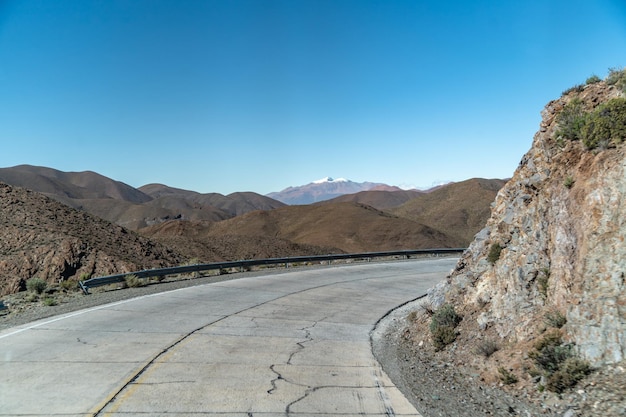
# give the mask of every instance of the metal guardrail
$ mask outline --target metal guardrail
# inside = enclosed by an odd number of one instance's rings
[[[422,255],[429,254],[447,254],[464,252],[465,248],[439,248],[437,249],[424,249],[380,252],[371,252],[348,254],[319,255],[260,259],[232,261],[191,265],[144,270],[100,277],[96,277],[83,281],[79,281],[79,285],[84,294],[89,294],[89,289],[101,286],[122,282],[124,282],[128,275],[134,275],[139,278],[146,278],[162,276],[232,268],[242,268],[263,265],[291,264],[302,262],[316,262],[351,259],[367,259],[380,257],[399,256]]]

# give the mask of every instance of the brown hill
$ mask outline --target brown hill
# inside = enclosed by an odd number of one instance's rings
[[[35,276],[51,282],[67,279],[76,279],[82,275],[103,275],[126,272],[147,268],[175,265],[185,261],[182,256],[144,237],[84,212],[80,212],[38,193],[0,183],[0,255],[0,295],[14,292],[23,287],[25,280]]]
[[[99,199],[108,198],[136,203],[142,203],[152,200],[149,196],[134,188],[121,182],[113,180],[91,171],[79,172],[64,172],[49,168],[26,165],[20,165],[9,168],[0,168],[0,181],[15,186],[24,188],[43,193],[53,198],[59,196],[74,199]]]
[[[333,247],[346,252],[358,252],[442,247],[452,247],[453,243],[446,235],[432,228],[411,220],[394,216],[366,205],[355,203],[338,203],[331,204],[304,206],[289,206],[269,211],[259,211],[250,213],[217,223],[211,229],[210,234],[214,236],[227,235],[254,236],[268,236],[288,240],[295,243],[325,247]]]
[[[8,168],[0,168],[0,180],[12,185],[40,192],[71,207],[88,212],[109,221],[130,229],[135,230],[172,219],[219,221],[255,210],[267,210],[283,206],[284,204],[265,196],[250,192],[239,192],[225,196],[217,193],[201,194],[196,192],[178,189],[159,184],[150,184],[137,189],[118,181],[113,180],[91,171],[79,172],[64,172],[49,168],[25,165]]]
[[[163,196],[141,204],[136,204],[125,201],[109,199],[78,200],[58,198],[61,202],[78,209],[85,211],[119,225],[135,231],[145,227],[174,219],[218,221],[233,217],[230,213],[211,206],[202,206],[179,198]]]
[[[139,190],[156,199],[164,197],[175,198],[187,201],[194,204],[198,207],[214,207],[226,213],[231,217],[233,217],[253,211],[258,210],[270,210],[276,208],[285,206],[285,204],[265,196],[251,192],[240,192],[232,193],[226,196],[218,193],[201,193],[175,188],[160,184],[148,184],[139,188]]]
[[[425,193],[417,190],[395,190],[391,191],[385,190],[372,190],[368,191],[364,191],[353,194],[342,195],[333,199],[317,203],[315,204],[324,204],[346,202],[351,202],[365,204],[381,210],[397,207]]]
[[[139,230],[141,234],[175,249],[190,258],[194,258],[199,262],[215,262],[248,259],[257,259],[309,255],[318,255],[342,252],[336,248],[328,248],[311,245],[295,243],[275,236],[261,235],[233,234],[233,231],[228,231],[223,235],[223,229],[219,231],[213,230],[216,223],[175,220],[158,224]]]
[[[507,181],[499,179],[485,179],[475,178],[469,180],[445,185],[427,193],[422,194],[400,206],[389,210],[393,214],[402,217],[407,218],[434,228],[451,237],[453,246],[466,247],[471,241],[477,232],[482,229],[490,215],[490,207],[498,192]]]

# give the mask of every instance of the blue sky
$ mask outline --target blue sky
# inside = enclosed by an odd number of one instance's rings
[[[253,191],[264,194],[328,176],[424,188],[441,181],[460,181],[474,177],[509,178],[532,143],[544,104],[593,74],[605,77],[609,68],[626,66],[626,2],[620,0],[428,1],[346,1],[340,0],[238,1],[0,0],[0,168],[29,163],[69,171],[91,170],[136,187],[153,182],[204,192]]]

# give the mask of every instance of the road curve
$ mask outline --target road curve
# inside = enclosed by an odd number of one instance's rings
[[[0,333],[0,416],[148,416],[218,416],[222,417],[273,416],[420,416],[389,379],[371,354],[369,334],[377,320],[392,308],[417,297],[445,277],[455,264],[457,258],[435,258],[386,263],[371,263],[329,268],[296,270],[292,272],[245,278],[161,293],[93,308],[5,330]]]

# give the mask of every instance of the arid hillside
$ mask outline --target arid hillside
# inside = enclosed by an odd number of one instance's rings
[[[284,204],[270,198],[252,192],[238,192],[226,196],[216,193],[201,194],[196,192],[178,189],[159,184],[150,184],[136,189],[128,185],[89,171],[81,172],[64,172],[49,168],[26,165],[0,169],[0,181],[13,185],[42,193],[69,206],[85,211],[129,229],[134,230],[173,219],[218,221],[256,210],[267,210],[284,206]]]
[[[240,229],[231,231],[217,228],[215,222],[188,221],[173,220],[141,229],[139,233],[153,240],[157,241],[182,253],[186,256],[199,262],[212,262],[270,258],[309,255],[321,255],[333,253],[341,253],[342,251],[335,247],[325,247],[293,242],[287,239],[269,235],[259,234]]]
[[[177,265],[185,261],[184,257],[160,244],[90,214],[78,211],[38,193],[0,183],[0,295],[15,292],[23,287],[27,278],[38,277],[52,282],[65,279],[76,279],[83,275],[103,275],[133,271],[146,268]]]
[[[10,185],[24,188],[42,193],[54,198],[58,196],[68,199],[112,199],[125,201],[133,203],[142,203],[151,200],[149,196],[126,184],[111,179],[90,171],[80,172],[64,172],[49,168],[27,165],[21,165],[9,168],[0,168],[0,181]]]
[[[219,222],[193,222],[175,220],[140,229],[139,233],[170,246],[190,257],[205,261],[229,260],[314,254],[345,253],[443,247],[456,247],[458,241],[428,226],[378,210],[368,205],[357,203],[326,203],[292,206],[266,211],[256,211]]]
[[[202,238],[207,240],[222,239],[226,236],[238,236],[243,239],[262,242],[268,238],[291,242],[298,245],[321,248],[335,252],[358,252],[443,247],[452,247],[450,240],[446,235],[434,229],[407,219],[394,216],[366,205],[354,203],[329,204],[304,206],[290,206],[268,211],[256,211],[207,226]],[[171,232],[163,228],[156,229],[152,228],[141,232],[160,240],[169,236]]]
[[[403,204],[398,207],[390,208],[389,212],[400,217],[404,217],[432,227],[450,236],[455,242],[458,247],[466,247],[483,227],[491,212],[491,205],[497,193],[507,181],[500,179],[488,179],[474,178],[462,182],[452,183],[437,188],[430,192],[421,194]]]
[[[172,200],[182,200],[201,208],[210,207],[221,210],[226,213],[230,218],[253,211],[260,210],[270,210],[285,206],[285,204],[265,196],[251,192],[237,192],[229,194],[227,196],[217,193],[206,193],[204,194],[175,188],[160,184],[148,184],[139,188],[139,190],[155,199],[169,198]]]
[[[353,202],[368,205],[380,210],[383,210],[397,207],[425,193],[425,192],[414,190],[396,190],[392,191],[386,190],[371,190],[367,191],[362,191],[357,193],[344,195],[332,199],[317,203],[315,204],[328,204],[346,202]]]

